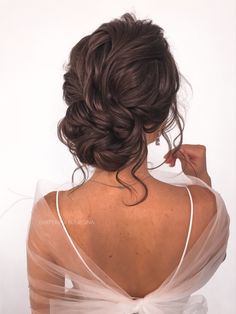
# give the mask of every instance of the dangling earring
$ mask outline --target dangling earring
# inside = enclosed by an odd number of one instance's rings
[[[156,146],[157,145],[160,145],[160,138],[158,137],[155,141]]]

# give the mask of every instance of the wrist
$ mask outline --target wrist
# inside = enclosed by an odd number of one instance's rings
[[[199,178],[211,187],[212,186],[211,177],[207,174],[202,174],[204,175],[200,175]]]

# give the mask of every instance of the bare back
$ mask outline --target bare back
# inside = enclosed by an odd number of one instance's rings
[[[77,190],[70,194],[66,191],[60,191],[58,200],[60,209],[60,214],[71,237],[97,265],[121,287],[132,296],[141,297],[158,288],[178,264],[182,255],[186,241],[190,218],[190,199],[186,188],[172,185],[152,179],[145,183],[148,189],[148,198],[140,204],[130,207],[125,206],[122,202],[133,204],[143,196],[144,190],[138,183],[136,187],[138,193],[137,198],[131,197],[128,191],[110,187],[90,181]],[[187,251],[191,248],[215,213],[211,192],[203,187],[193,185],[188,187],[192,197],[194,209],[192,227]],[[55,208],[55,191],[51,198],[52,209],[57,216]],[[71,224],[67,221],[77,221],[79,224]],[[77,265],[62,265],[73,268]]]

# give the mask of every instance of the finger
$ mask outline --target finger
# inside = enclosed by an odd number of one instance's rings
[[[187,154],[181,150],[180,150],[176,152],[173,157],[176,158],[181,159],[179,160],[183,161],[189,160],[189,158]]]
[[[172,167],[174,167],[176,163],[176,159],[174,160],[170,163],[171,168]]]
[[[183,144],[181,147],[182,151],[187,154],[191,157],[201,156],[206,154],[206,147],[203,145],[198,144],[194,145],[188,144]]]
[[[171,150],[164,155],[164,159],[165,158],[167,163],[171,162],[174,159],[178,158],[181,160],[185,160],[190,161],[190,159],[196,156],[196,149],[194,150],[189,149],[191,145],[192,146],[194,145],[186,144],[182,144],[179,149],[175,152],[174,153],[174,149]]]
[[[177,158],[178,158],[182,161],[186,160],[186,159],[185,155],[181,152],[177,152],[174,154],[169,154],[171,153],[167,154],[169,153],[166,154],[166,159],[165,163],[169,164],[168,163],[171,165],[171,164],[175,164]]]

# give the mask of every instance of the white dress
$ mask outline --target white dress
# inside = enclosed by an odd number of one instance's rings
[[[34,205],[28,231],[33,235],[33,240],[27,237],[27,258],[37,269],[41,269],[60,282],[65,281],[65,285],[52,283],[48,279],[40,280],[35,277],[34,273],[28,272],[28,278],[31,297],[41,305],[41,309],[32,310],[33,314],[41,314],[45,313],[56,314],[103,314],[107,313],[118,314],[181,314],[204,314],[208,312],[207,299],[201,294],[193,294],[209,281],[225,258],[229,234],[230,219],[224,202],[220,194],[201,180],[192,176],[187,176],[183,173],[175,174],[163,171],[157,171],[158,179],[173,185],[185,186],[189,194],[191,205],[191,210],[188,233],[186,235],[186,241],[180,262],[160,287],[142,298],[135,298],[130,295],[109,277],[73,240],[70,236],[61,217],[58,196],[63,189],[59,186],[48,181],[38,181],[35,194]],[[194,214],[194,206],[191,194],[187,186],[195,184],[206,187],[216,195],[217,212],[191,249],[187,251]],[[44,197],[48,192],[57,190],[56,200],[57,218],[52,212]],[[57,262],[50,261],[40,256],[40,243],[46,242]],[[76,270],[67,268],[65,262],[73,259],[76,263]],[[68,184],[65,189],[73,187]],[[66,254],[62,253],[66,247]]]

